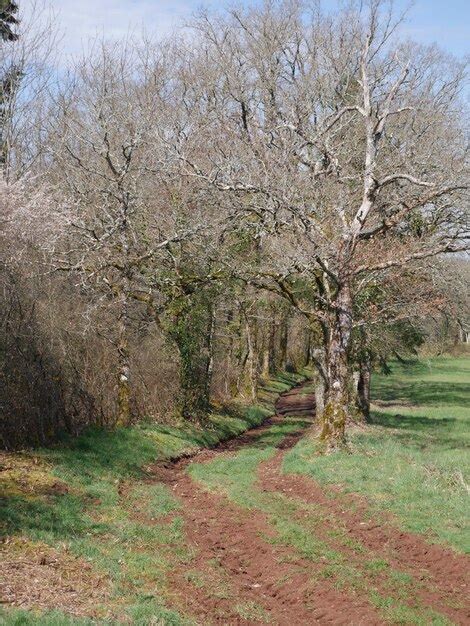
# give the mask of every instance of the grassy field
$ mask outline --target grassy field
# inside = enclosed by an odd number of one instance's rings
[[[403,527],[414,532],[424,533],[432,540],[448,542],[459,551],[470,552],[469,504],[470,476],[470,358],[443,357],[405,364],[396,362],[391,365],[392,375],[374,375],[372,392],[374,401],[371,428],[356,431],[351,438],[352,454],[317,458],[314,453],[314,443],[302,440],[284,459],[284,472],[305,473],[324,484],[337,484],[347,491],[361,493],[378,509],[392,511]]]
[[[2,455],[0,479],[4,497],[0,507],[5,541],[0,558],[19,563],[29,597],[37,585],[51,586],[51,598],[34,611],[0,608],[0,625],[50,626],[122,623],[142,624],[192,625],[195,619],[179,609],[167,580],[172,569],[187,571],[197,585],[204,585],[204,578],[194,569],[195,547],[188,542],[181,503],[166,484],[148,481],[147,467],[155,461],[197,451],[261,423],[271,413],[276,395],[290,388],[300,377],[287,375],[268,382],[261,391],[259,407],[238,406],[212,414],[206,429],[145,424],[112,432],[90,430],[77,439],[33,453]],[[396,524],[462,551],[470,550],[468,528],[470,408],[470,358],[441,358],[407,364],[393,363],[391,376],[374,375],[372,424],[351,434],[352,453],[318,457],[313,439],[305,438],[283,455],[283,475],[306,474],[326,486],[331,485],[366,496],[373,510],[393,513]],[[257,480],[261,466],[277,454],[279,445],[289,433],[308,425],[300,418],[288,417],[258,435],[254,441],[232,454],[222,454],[205,463],[192,462],[186,469],[193,480],[204,489],[224,496],[235,506],[268,521],[273,533],[262,540],[288,549],[315,569],[312,586],[325,581],[346,592],[367,597],[389,624],[450,624],[441,614],[414,600],[418,581],[351,537],[344,526],[327,508],[291,497],[288,492],[263,490]],[[236,610],[240,616],[262,623],[269,619],[263,607],[240,599]],[[207,593],[219,593],[228,575],[212,563],[213,577],[220,576],[220,585],[208,584]],[[93,620],[82,619],[80,615],[93,615]],[[42,567],[29,569],[30,561]],[[42,571],[48,572],[38,583]]]
[[[102,430],[89,430],[77,439],[53,447],[24,454],[6,454],[1,458],[0,487],[0,520],[2,535],[9,539],[4,557],[22,558],[39,553],[51,561],[66,562],[70,571],[75,556],[92,568],[76,574],[85,580],[89,576],[89,585],[82,590],[82,595],[89,594],[91,589],[103,586],[103,592],[89,608],[98,619],[107,619],[120,615],[135,624],[148,624],[151,616],[153,623],[182,624],[191,623],[165,607],[169,592],[166,585],[166,575],[175,561],[184,562],[191,559],[190,550],[185,542],[180,519],[176,516],[169,525],[164,516],[178,506],[166,485],[149,485],[145,483],[145,467],[152,462],[196,452],[200,448],[213,446],[220,441],[237,435],[259,424],[274,411],[274,399],[302,379],[300,375],[286,374],[269,381],[260,391],[260,404],[252,407],[236,406],[213,413],[204,429],[189,425],[176,427],[153,424],[144,424],[111,432]],[[0,607],[0,624],[40,624],[49,625],[86,622],[74,620],[59,612],[37,615],[22,611],[3,611]]]

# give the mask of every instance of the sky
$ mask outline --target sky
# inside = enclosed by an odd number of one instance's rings
[[[123,36],[131,29],[139,29],[144,25],[147,30],[159,34],[167,34],[186,18],[190,18],[192,13],[200,6],[215,6],[222,4],[216,0],[203,1],[199,0],[46,0],[57,14],[58,23],[63,35],[63,46],[65,56],[79,52],[89,38],[102,33],[111,38]],[[407,23],[404,27],[404,34],[422,43],[430,43],[437,42],[440,46],[459,57],[470,53],[470,0],[415,0]],[[24,0],[20,3],[26,12],[33,6],[35,0]],[[334,4],[334,0],[324,0],[323,4],[328,7]],[[241,4],[251,4],[260,0],[241,0]],[[396,0],[397,6],[403,6],[407,0]]]

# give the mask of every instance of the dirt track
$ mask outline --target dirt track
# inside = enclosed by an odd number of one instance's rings
[[[292,547],[276,540],[277,533],[266,513],[254,507],[249,509],[238,506],[222,492],[208,490],[194,481],[186,472],[190,463],[209,463],[223,455],[234,455],[237,450],[254,443],[275,424],[280,424],[286,415],[313,414],[315,399],[298,388],[281,397],[277,405],[278,414],[263,425],[230,442],[174,464],[155,466],[155,479],[171,485],[175,496],[181,501],[187,539],[196,553],[188,568],[175,566],[170,583],[178,608],[196,617],[201,624],[253,624],[265,621],[279,625],[324,624],[381,624],[390,622],[371,600],[369,584],[385,596],[389,593],[387,572],[369,573],[365,565],[380,558],[411,579],[410,595],[401,601],[413,610],[420,607],[435,610],[458,624],[470,624],[466,592],[468,560],[445,548],[427,544],[422,537],[400,531],[391,524],[378,525],[371,520],[364,521],[367,510],[366,503],[359,498],[349,498],[327,493],[310,478],[281,474],[283,454],[304,434],[304,428],[284,438],[274,457],[259,466],[256,487],[262,494],[287,497],[297,505],[296,522],[308,525],[312,510],[321,514],[313,532],[320,538],[327,540],[331,549],[341,554],[347,564],[365,576],[358,584],[339,587],[334,578],[325,577],[325,558],[307,558]],[[341,529],[343,540],[332,540],[332,530]],[[351,545],[360,546],[360,550],[351,548],[345,539],[351,538]]]

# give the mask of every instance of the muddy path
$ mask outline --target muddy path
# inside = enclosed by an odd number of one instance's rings
[[[470,624],[470,606],[467,596],[470,585],[469,568],[470,562],[468,558],[442,546],[429,544],[421,536],[400,530],[391,522],[375,520],[365,500],[356,495],[339,497],[337,493],[330,493],[313,480],[300,475],[284,475],[281,471],[283,453],[278,453],[275,457],[260,465],[257,482],[263,491],[288,494],[291,498],[307,504],[314,504],[324,511],[324,522],[316,526],[317,536],[325,536],[333,525],[341,530],[346,537],[362,547],[361,553],[357,554],[352,550],[346,550],[349,563],[360,565],[367,553],[369,561],[381,560],[396,571],[412,577],[413,581],[412,587],[414,596],[423,605],[431,608],[458,624]],[[379,586],[386,581],[379,574],[373,582]]]
[[[176,563],[168,583],[175,606],[201,624],[250,624],[269,623],[283,625],[328,624],[375,624],[398,623],[391,617],[395,602],[407,616],[400,623],[436,623],[432,611],[456,624],[470,624],[466,598],[468,560],[442,547],[429,545],[420,537],[401,532],[391,524],[376,526],[373,521],[363,522],[367,504],[358,498],[353,508],[347,499],[326,492],[309,477],[282,474],[282,457],[304,434],[314,417],[314,397],[300,386],[280,397],[276,406],[277,414],[262,425],[233,440],[174,463],[158,464],[153,467],[153,480],[167,484],[181,505],[178,515],[183,518],[186,539],[192,550],[192,557],[187,564]],[[390,570],[369,571],[369,564],[383,561]],[[397,586],[398,573],[407,577],[407,586]],[[203,479],[191,476],[198,467]],[[278,431],[282,434],[273,440],[269,434]],[[281,432],[287,423],[289,432]]]
[[[305,393],[304,388],[309,383],[303,383],[280,396],[275,404],[276,414],[264,420],[262,424],[246,431],[242,434],[234,438],[222,441],[212,448],[206,448],[176,459],[165,459],[147,467],[147,472],[158,478],[162,482],[171,483],[181,481],[182,473],[192,463],[208,462],[222,453],[234,452],[257,441],[275,425],[284,423],[286,417],[291,415],[304,417],[303,424],[299,424],[298,430],[285,436],[277,447],[284,449],[291,449],[305,433],[305,427],[313,423],[314,419],[315,397],[313,393]]]

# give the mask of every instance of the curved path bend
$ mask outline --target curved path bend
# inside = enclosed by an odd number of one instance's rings
[[[201,624],[276,624],[284,626],[324,624],[470,624],[466,593],[468,559],[444,547],[428,544],[422,537],[401,531],[391,523],[378,524],[371,520],[365,500],[325,489],[307,476],[283,474],[282,463],[286,451],[294,445],[313,421],[314,397],[300,386],[281,396],[276,405],[277,414],[262,425],[212,450],[203,451],[192,458],[154,467],[154,480],[167,483],[180,503],[186,537],[192,557],[187,564],[176,563],[168,584],[175,606]]]

